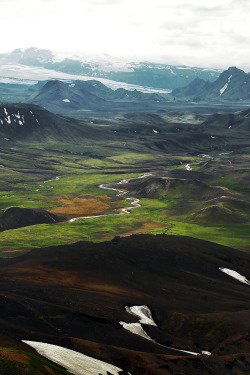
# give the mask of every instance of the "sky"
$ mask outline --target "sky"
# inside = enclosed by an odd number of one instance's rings
[[[191,66],[222,68],[235,66],[250,72],[250,25],[249,20],[250,0],[122,0],[0,0],[0,28],[1,36],[0,52],[9,52],[17,48],[38,47],[73,54],[107,54],[130,60],[151,61],[169,64],[179,64]]]

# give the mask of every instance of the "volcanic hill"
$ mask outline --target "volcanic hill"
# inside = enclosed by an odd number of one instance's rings
[[[230,248],[192,238],[163,235],[135,235],[127,238],[116,237],[110,242],[95,243],[81,242],[71,245],[37,249],[17,258],[0,260],[1,283],[0,299],[1,341],[2,345],[20,348],[27,351],[32,350],[20,340],[29,340],[59,345],[110,363],[134,375],[166,375],[170,374],[207,375],[247,374],[250,370],[250,349],[249,326],[250,321],[249,284],[243,276],[241,281],[222,271],[226,269],[250,278],[250,255]],[[140,324],[148,339],[132,332],[134,328],[133,323],[139,324],[139,318],[129,312],[134,306],[147,306],[156,325]]]

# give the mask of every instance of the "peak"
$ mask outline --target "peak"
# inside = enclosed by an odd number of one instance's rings
[[[227,71],[232,72],[241,72],[246,73],[244,71],[234,66],[230,67],[229,67]]]
[[[50,80],[49,82],[48,80],[44,86],[44,87],[48,87],[46,88],[51,87],[57,86],[59,85],[64,86],[64,83],[62,81],[58,80]]]

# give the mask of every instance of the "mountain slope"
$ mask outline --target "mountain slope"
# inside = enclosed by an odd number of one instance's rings
[[[93,129],[86,122],[53,114],[42,108],[36,105],[31,104],[11,103],[0,103],[0,144],[8,146],[8,143],[33,142],[42,144],[45,142],[61,142],[74,143],[83,141],[87,143],[92,140],[92,136],[97,139],[103,138],[101,129]]]
[[[225,268],[250,278],[250,258],[249,254],[211,243],[186,237],[159,235],[136,235],[125,238],[115,238],[110,242],[97,243],[81,242],[71,245],[34,250],[23,256],[12,259],[0,260],[1,279],[0,296],[0,317],[3,329],[0,334],[1,341],[4,345],[19,346],[27,351],[28,347],[21,343],[23,339],[60,345],[107,362],[135,375],[169,375],[180,371],[188,375],[227,375],[230,367],[230,373],[243,375],[249,372],[250,345],[249,330],[249,285],[234,278],[220,269]],[[151,340],[125,329],[139,326],[139,318],[130,312],[133,306],[146,306],[150,309],[155,325],[149,325],[144,321],[141,326]],[[203,351],[210,351],[211,355],[199,355]]]
[[[74,84],[67,84],[57,80],[53,81],[49,81],[39,90],[30,97],[26,102],[35,104],[45,108],[53,112],[61,113],[78,109],[94,108],[95,109],[105,104],[105,100],[87,91],[80,90],[75,90]]]
[[[156,94],[144,93],[136,90],[132,91],[126,90],[121,88],[116,90],[112,90],[100,82],[95,80],[83,81],[73,81],[71,84],[56,80],[54,81],[49,81],[42,87],[31,95],[26,102],[35,104],[45,108],[55,113],[65,113],[80,110],[106,110],[116,108],[114,104],[115,102],[126,105],[130,103],[151,102],[165,102],[166,100],[161,96]]]
[[[218,77],[216,81],[212,82],[206,82],[203,80],[197,79],[192,82],[186,87],[180,88],[173,90],[172,95],[178,97],[188,97],[192,98],[196,100],[226,100],[231,101],[246,100],[250,100],[250,75],[239,69],[235,67],[231,67],[225,71]]]

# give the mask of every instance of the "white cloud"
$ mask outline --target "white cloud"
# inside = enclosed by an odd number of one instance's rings
[[[1,40],[1,51],[9,51],[15,48],[35,46],[42,48],[80,53],[86,51],[97,53],[105,53],[122,56],[135,54],[144,59],[153,59],[168,63],[180,63],[192,65],[223,67],[234,65],[244,68],[250,69],[249,55],[250,31],[247,8],[250,0],[211,0],[203,2],[199,0],[73,0],[6,0],[0,0],[0,33],[8,36]]]

